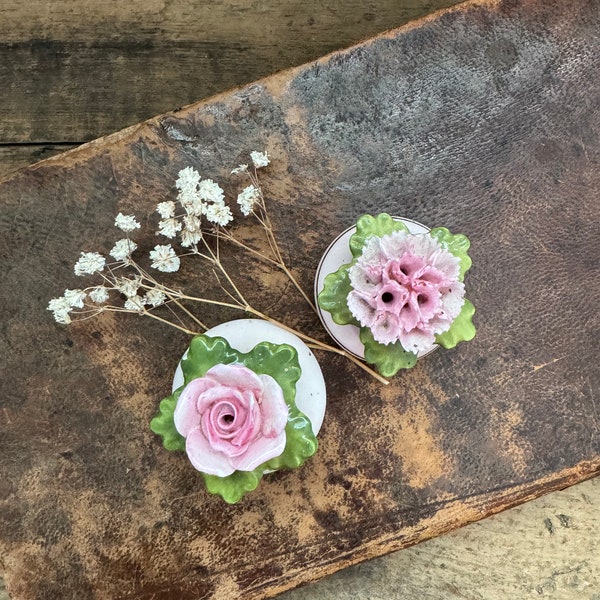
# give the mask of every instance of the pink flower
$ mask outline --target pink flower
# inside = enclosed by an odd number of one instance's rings
[[[244,366],[219,364],[209,369],[204,376],[193,380],[184,388],[178,400],[174,415],[175,426],[179,433],[186,438],[186,452],[191,462],[196,469],[205,473],[224,477],[237,470],[252,471],[265,462],[280,455],[285,448],[288,410],[281,387],[272,377],[262,374],[258,375]]]
[[[365,243],[361,257],[348,271],[352,289],[347,300],[348,308],[361,325],[370,329],[376,341],[386,345],[399,341],[405,350],[415,353],[429,349],[435,342],[435,335],[448,330],[452,322],[460,313],[464,300],[464,284],[459,281],[460,259],[441,246],[439,242],[427,234],[417,235],[402,231],[397,231],[380,238],[373,236]]]

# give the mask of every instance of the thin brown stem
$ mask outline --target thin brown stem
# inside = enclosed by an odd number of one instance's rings
[[[262,319],[266,320],[299,337],[310,344],[312,348],[330,352],[343,356],[371,375],[381,383],[386,385],[390,382],[357,358],[341,348],[332,346],[294,329],[275,319],[274,319],[248,305],[245,311]]]

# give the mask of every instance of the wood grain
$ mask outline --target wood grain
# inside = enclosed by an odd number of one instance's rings
[[[597,507],[600,500],[600,479],[596,478],[544,497],[405,550],[346,569],[311,585],[282,594],[277,600],[353,600],[359,597],[380,600],[496,600],[541,598],[555,600],[598,600],[600,596],[600,558],[597,551],[597,534],[600,524]]]
[[[326,53],[351,44],[430,12],[433,8],[454,5],[457,0],[416,0],[401,2],[394,0],[327,2],[316,0],[272,0],[268,2],[236,0],[137,0],[121,3],[111,1],[36,0],[25,4],[8,0],[0,9],[0,143],[19,143],[84,142],[151,117],[284,69],[316,59]]]
[[[358,561],[406,546],[595,474],[600,467],[600,439],[593,395],[598,386],[598,349],[593,343],[598,314],[586,299],[598,293],[599,94],[588,82],[597,80],[597,14],[584,2],[570,4],[532,2],[470,4],[299,69],[154,120],[27,169],[0,184],[1,221],[0,256],[8,268],[1,284],[5,318],[1,335],[7,352],[0,414],[4,420],[0,449],[2,471],[0,545],[9,586],[15,598],[132,598],[265,597]],[[266,147],[274,159],[264,186],[275,208],[275,225],[302,283],[309,289],[318,258],[332,236],[366,210],[386,210],[465,232],[472,238],[475,266],[467,283],[478,310],[480,332],[473,344],[431,357],[383,389],[337,358],[321,357],[331,396],[319,454],[303,470],[275,475],[241,505],[229,508],[204,493],[182,457],[164,452],[146,427],[186,340],[149,323],[142,332],[137,319],[106,319],[65,330],[53,326],[44,308],[58,285],[74,285],[71,267],[80,249],[109,248],[112,218],[117,210],[149,212],[157,198],[169,197],[177,170],[190,162],[221,179],[249,148]],[[291,298],[272,307],[278,317],[320,335],[318,321]],[[257,303],[270,282],[246,275]],[[145,250],[157,242],[150,231],[138,240]]]
[[[19,169],[34,163],[45,159],[75,147],[75,144],[40,144],[0,145],[0,179]]]

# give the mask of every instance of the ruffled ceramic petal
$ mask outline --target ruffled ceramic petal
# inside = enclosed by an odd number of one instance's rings
[[[256,393],[260,393],[262,386],[261,381],[257,374],[241,365],[232,365],[218,364],[207,371],[206,375],[225,386],[254,391]]]
[[[435,338],[433,333],[416,328],[408,332],[402,332],[400,335],[400,342],[403,348],[416,354],[419,352],[428,350],[435,344]]]
[[[199,427],[189,432],[186,438],[186,452],[189,459],[195,469],[204,473],[221,477],[225,477],[232,474],[235,470],[231,463],[229,458],[213,449]]]
[[[207,376],[208,381],[212,381],[212,386],[207,388],[207,389],[198,395],[196,403],[197,410],[199,414],[204,414],[206,410],[217,401],[231,397],[235,388],[224,385],[222,385]],[[233,399],[235,402],[235,397]]]
[[[264,463],[282,454],[286,445],[286,434],[284,429],[280,434],[275,437],[270,438],[264,436],[258,439],[252,446],[252,454],[248,453],[232,458],[231,462],[235,470],[248,471],[252,471]]]
[[[442,294],[437,287],[426,282],[418,281],[413,286],[413,291],[411,295],[411,304],[415,304],[418,311],[420,321],[428,323],[438,313],[442,306]]]
[[[400,320],[398,316],[392,313],[384,313],[377,316],[374,324],[371,328],[374,339],[378,342],[385,345],[396,342],[398,338],[398,332],[400,328]]]
[[[186,437],[192,429],[198,426],[200,421],[200,415],[197,409],[196,398],[215,384],[208,380],[200,379],[195,379],[186,386],[179,397],[173,416],[175,426],[177,430],[182,436]]]
[[[348,308],[361,325],[367,327],[372,327],[375,322],[377,312],[375,307],[371,305],[368,298],[364,294],[357,291],[352,291],[347,298],[347,304]]]
[[[289,409],[286,404],[281,387],[271,376],[263,374],[259,376],[263,384],[263,390],[262,403],[263,407],[262,414],[263,418],[262,423],[261,432],[263,436],[270,437],[277,435],[284,430],[287,422]]]
[[[455,319],[460,313],[461,310],[464,303],[464,296],[465,290],[463,282],[454,282],[451,288],[445,291],[442,297],[442,309],[445,314],[445,316],[451,320]]]
[[[460,276],[460,259],[449,252],[439,252],[433,256],[431,266],[438,270],[445,274],[447,280],[457,280]]]
[[[378,245],[385,261],[393,260],[407,253],[414,255],[411,251],[411,234],[405,231],[395,231],[379,239],[379,243]],[[366,257],[363,252],[363,257]]]

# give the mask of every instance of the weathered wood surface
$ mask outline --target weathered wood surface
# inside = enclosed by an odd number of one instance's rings
[[[302,64],[423,15],[435,8],[455,4],[458,0],[379,0],[367,3],[361,0],[331,1],[324,3],[320,0],[215,0],[132,0],[127,2],[55,0],[33,0],[27,3],[5,0],[0,4],[0,143],[83,142],[115,131],[143,120],[289,67]]]
[[[341,571],[312,584],[280,595],[277,600],[354,600],[359,597],[374,600],[532,600],[542,598],[546,600],[600,600],[600,557],[598,553],[600,478],[595,478],[562,491],[556,492],[447,534],[403,550]]]
[[[402,547],[594,474],[600,468],[598,426],[592,393],[598,388],[597,349],[591,342],[597,314],[586,300],[598,294],[598,90],[591,84],[598,76],[597,3],[523,3],[468,6],[312,65],[112,137],[28,170],[1,184],[4,322],[5,374],[3,378],[2,499],[0,550],[14,598],[96,597],[162,598],[264,596],[371,556]],[[476,265],[468,282],[478,309],[480,334],[469,346],[433,356],[383,390],[339,360],[322,357],[331,396],[319,454],[299,473],[277,475],[239,507],[227,507],[198,491],[199,483],[182,460],[163,451],[145,428],[186,339],[148,324],[142,335],[136,320],[104,321],[60,332],[43,310],[59,281],[71,286],[70,266],[85,243],[89,249],[111,244],[110,223],[116,209],[149,210],[147,196],[163,197],[172,191],[172,177],[183,164],[196,159],[206,172],[224,174],[243,149],[266,145],[275,159],[265,186],[278,209],[275,220],[303,283],[310,288],[314,267],[332,232],[343,228],[364,210],[387,210],[469,233]],[[293,301],[277,307],[278,316],[318,332],[317,322]],[[30,373],[25,384],[17,378],[26,370]]]

